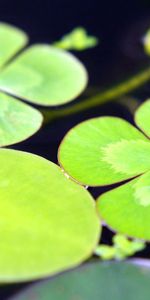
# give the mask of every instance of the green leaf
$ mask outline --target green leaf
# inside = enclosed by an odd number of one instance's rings
[[[99,255],[102,260],[112,260],[110,259],[122,260],[126,258],[135,254],[135,253],[140,251],[144,249],[145,247],[145,243],[141,241],[137,240],[130,240],[126,237],[125,236],[120,234],[117,234],[113,236],[113,245],[110,246],[103,244],[98,245],[94,252],[98,257]]]
[[[150,145],[149,141],[141,132],[124,120],[112,117],[100,117],[83,122],[70,130],[65,137],[60,146],[58,154],[58,159],[60,164],[68,174],[80,183],[91,186],[106,185],[118,182],[138,175],[150,169]]]
[[[43,118],[40,112],[37,110],[13,98],[2,93],[0,93],[0,147],[11,145],[22,141],[26,139],[32,135],[40,128]]]
[[[99,300],[111,300],[109,299],[118,300],[149,300],[150,290],[149,286],[150,284],[150,271],[149,262],[146,260],[137,260],[136,264],[132,262],[111,263],[113,262],[102,263],[98,263],[88,264],[77,269],[63,274],[51,280],[49,280],[33,285],[26,289],[21,293],[11,298],[11,300],[58,300],[92,300],[90,299]]]
[[[5,149],[1,149],[0,152],[0,169],[0,211],[1,215],[0,222],[0,282],[12,282],[30,280],[54,274],[77,265],[89,257],[92,253],[99,239],[100,227],[99,220],[95,208],[95,204],[89,193],[82,187],[65,177],[61,169],[54,164],[38,156],[23,152]]]
[[[29,101],[30,102],[38,104],[45,106],[49,106],[60,105],[72,100],[78,96],[84,89],[87,83],[87,74],[85,69],[83,65],[72,55],[66,52],[47,45],[38,45],[31,47],[25,51],[2,71],[0,74],[0,89],[13,95]]]
[[[15,27],[4,23],[0,23],[0,68],[20,50],[26,45],[28,41],[28,37],[27,36],[24,32],[19,29]]]
[[[121,253],[126,257],[133,255],[137,252],[143,250],[145,247],[145,243],[141,241],[137,240],[130,240],[125,237],[125,236],[118,234],[116,234],[113,238],[114,247]]]
[[[105,220],[106,224],[114,230],[121,233],[125,234],[131,237],[140,238],[146,240],[150,240],[150,225],[149,227],[150,221],[150,172],[148,172],[143,175],[127,183],[104,194],[98,198],[97,203],[97,207],[100,215],[103,220]]]
[[[93,36],[89,36],[87,32],[84,28],[80,27],[77,27],[69,33],[64,36],[63,36],[61,40],[54,43],[54,47],[55,45],[56,47],[68,50],[72,50],[81,51],[85,50],[89,48],[95,47],[98,43],[98,39],[97,38]]]
[[[146,135],[150,137],[150,99],[149,99],[146,101],[141,105],[140,106],[136,111],[135,116],[135,121],[137,125]]]
[[[115,258],[116,250],[114,247],[103,244],[100,244],[96,249],[94,253],[98,256],[100,256],[102,260],[110,260]]]
[[[143,42],[145,54],[148,54],[146,55],[150,56],[150,29],[148,29],[143,39]]]

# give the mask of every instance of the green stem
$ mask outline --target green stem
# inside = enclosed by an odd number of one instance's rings
[[[91,96],[84,100],[77,103],[76,102],[71,105],[71,106],[63,108],[59,108],[54,110],[44,110],[42,111],[46,118],[46,122],[61,117],[63,117],[77,113],[96,107],[100,105],[108,102],[115,99],[117,100],[120,97],[138,88],[144,84],[149,80],[150,80],[150,67],[148,67],[148,68],[133,76],[127,80],[117,85],[102,92],[97,93],[95,96]]]

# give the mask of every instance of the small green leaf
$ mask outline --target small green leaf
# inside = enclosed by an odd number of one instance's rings
[[[115,258],[115,255],[116,251],[114,247],[105,245],[106,244],[103,244],[99,245],[96,249],[94,253],[98,256],[100,256],[102,260],[110,260]]]
[[[97,38],[93,36],[89,36],[84,28],[80,27],[79,27],[77,28],[76,28],[72,31],[64,36],[63,36],[61,40],[54,43],[54,46],[67,50],[72,50],[81,51],[85,50],[89,48],[95,47],[98,43],[98,39]]]
[[[37,110],[29,106],[10,96],[8,96],[2,93],[0,93],[0,147],[11,145],[22,141],[26,139],[35,133],[40,127],[42,123],[43,118],[40,112]]]
[[[54,164],[38,156],[23,152],[5,149],[0,149],[0,156],[0,192],[0,258],[0,282],[15,282],[35,279],[54,274],[77,265],[89,257],[92,253],[99,239],[100,227],[99,220],[95,208],[95,204],[89,193],[82,187],[70,180],[66,178],[61,169]]]
[[[55,278],[32,285],[21,293],[11,298],[11,300],[81,300],[111,300],[109,299],[118,300],[149,300],[150,294],[150,269],[148,260],[137,260],[136,263],[132,262],[123,262],[115,263],[111,262],[103,263],[99,262],[91,264],[86,264],[86,265],[69,272],[67,272]]]
[[[112,117],[100,117],[83,122],[72,129],[67,134],[61,144],[59,149],[58,158],[59,162],[64,169],[71,177],[75,178],[79,182],[91,186],[106,185],[121,181],[138,175],[150,169],[150,142],[141,132],[124,120]]]
[[[38,104],[45,106],[49,106],[60,105],[72,100],[78,96],[84,89],[87,83],[87,74],[85,69],[83,65],[72,55],[62,50],[51,47],[47,45],[37,45],[32,47],[31,47],[20,55],[0,73],[0,89],[13,95],[29,101],[30,102]]]
[[[149,99],[146,101],[141,105],[140,106],[136,111],[135,116],[135,121],[137,125],[146,135],[150,137],[150,101]]]
[[[103,260],[109,260],[111,259],[122,260],[128,257],[133,255],[137,252],[143,250],[145,247],[145,243],[141,241],[135,240],[130,240],[125,236],[120,234],[116,234],[113,238],[113,244],[114,245],[110,246],[103,244],[98,245],[96,249],[95,250],[95,254],[101,258]]]
[[[13,26],[9,25],[5,23],[0,23],[0,68],[20,50],[26,45],[28,41],[28,37],[27,36],[24,32],[17,28]]]
[[[150,240],[150,225],[149,227],[150,221],[150,172],[148,172],[143,175],[125,184],[106,193],[99,197],[97,201],[97,207],[100,215],[103,220],[105,220],[106,224],[116,231],[120,233],[125,234],[131,237],[138,238],[146,240]]]
[[[127,237],[120,234],[116,234],[113,238],[114,247],[116,248],[117,252],[119,252],[125,258],[129,256],[133,255],[137,252],[143,250],[145,247],[145,243],[141,241],[137,240],[128,240],[128,238]],[[116,257],[117,259],[117,254]]]

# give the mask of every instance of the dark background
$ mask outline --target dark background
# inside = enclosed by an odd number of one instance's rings
[[[84,26],[90,33],[99,37],[101,42],[99,47],[92,52],[88,51],[82,55],[78,55],[85,61],[90,73],[92,79],[103,84],[103,78],[108,81],[111,74],[113,78],[118,76],[118,69],[122,74],[122,66],[132,73],[136,60],[140,55],[140,49],[138,49],[138,44],[147,24],[150,25],[150,0],[120,0],[115,1],[87,0],[78,0],[74,1],[66,0],[9,0],[0,0],[0,20],[11,23],[25,30],[30,36],[32,42],[47,42],[49,43],[60,38],[65,33],[77,26]],[[133,59],[127,60],[128,55]]]
[[[67,0],[19,0],[0,0],[0,20],[17,26],[23,29],[29,34],[31,43],[43,42],[50,43],[58,39],[63,35],[78,26],[83,26],[92,34],[97,36],[100,40],[99,46],[91,50],[76,54],[85,64],[89,72],[90,83],[102,87],[112,84],[125,78],[148,65],[149,59],[144,56],[142,45],[142,38],[147,28],[150,27],[150,1],[142,0],[119,1],[77,0],[73,1]],[[106,114],[120,116],[132,122],[132,115],[124,108],[114,103],[110,103],[99,108],[63,119],[56,121],[42,129],[33,137],[24,142],[12,147],[13,148],[35,153],[47,158],[57,163],[57,149],[60,142],[67,131],[73,126],[83,120],[91,117]],[[0,300],[5,299],[16,291],[16,286],[0,287]],[[147,84],[142,90],[140,96],[142,100],[150,95],[150,88]],[[109,242],[110,234],[104,230],[103,239],[104,242]],[[104,190],[92,190],[94,195],[100,194]]]

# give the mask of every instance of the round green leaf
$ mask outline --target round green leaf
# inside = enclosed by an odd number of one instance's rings
[[[135,114],[135,121],[137,125],[146,135],[150,137],[150,100],[148,100],[144,102],[137,110]]]
[[[67,178],[59,167],[52,163],[38,156],[23,152],[12,150],[0,149],[0,184],[0,247],[0,282],[9,282],[22,281],[44,277],[77,265],[89,257],[92,253],[99,239],[100,227],[99,220],[95,208],[95,203],[89,193],[82,187]]]
[[[148,172],[143,175],[127,183],[104,194],[98,198],[97,205],[99,213],[101,217],[106,223],[109,226],[114,230],[121,233],[125,234],[131,237],[140,238],[146,240],[150,240],[150,172]]]
[[[150,266],[148,261],[144,260],[138,260],[134,262],[126,262],[112,263],[114,262],[103,263],[99,262],[91,264],[88,264],[75,270],[66,273],[54,278],[54,279],[44,281],[44,282],[32,285],[31,287],[25,290],[12,298],[11,300],[71,300],[111,300],[109,299],[118,300],[149,300],[150,290],[149,286],[150,280]]]
[[[0,22],[0,68],[10,59],[20,50],[27,44],[28,38],[26,34],[24,32],[17,28],[8,24]]]
[[[41,114],[38,110],[34,109],[27,105],[13,98],[2,93],[0,93],[0,147],[9,145],[20,142],[26,139],[32,135],[40,128],[42,121],[43,118]]]
[[[83,65],[72,55],[64,51],[51,46],[45,45],[38,45],[31,47],[25,51],[2,71],[0,75],[0,89],[7,92],[20,97],[29,101],[30,102],[42,105],[50,106],[63,104],[77,97],[84,89],[87,83],[87,74],[85,69]]]
[[[70,131],[65,137],[60,146],[58,154],[58,158],[59,162],[64,169],[71,177],[75,178],[79,182],[91,186],[106,185],[121,181],[133,177],[150,169],[150,145],[149,141],[141,132],[124,120],[112,117],[100,117],[83,122],[72,129]]]

